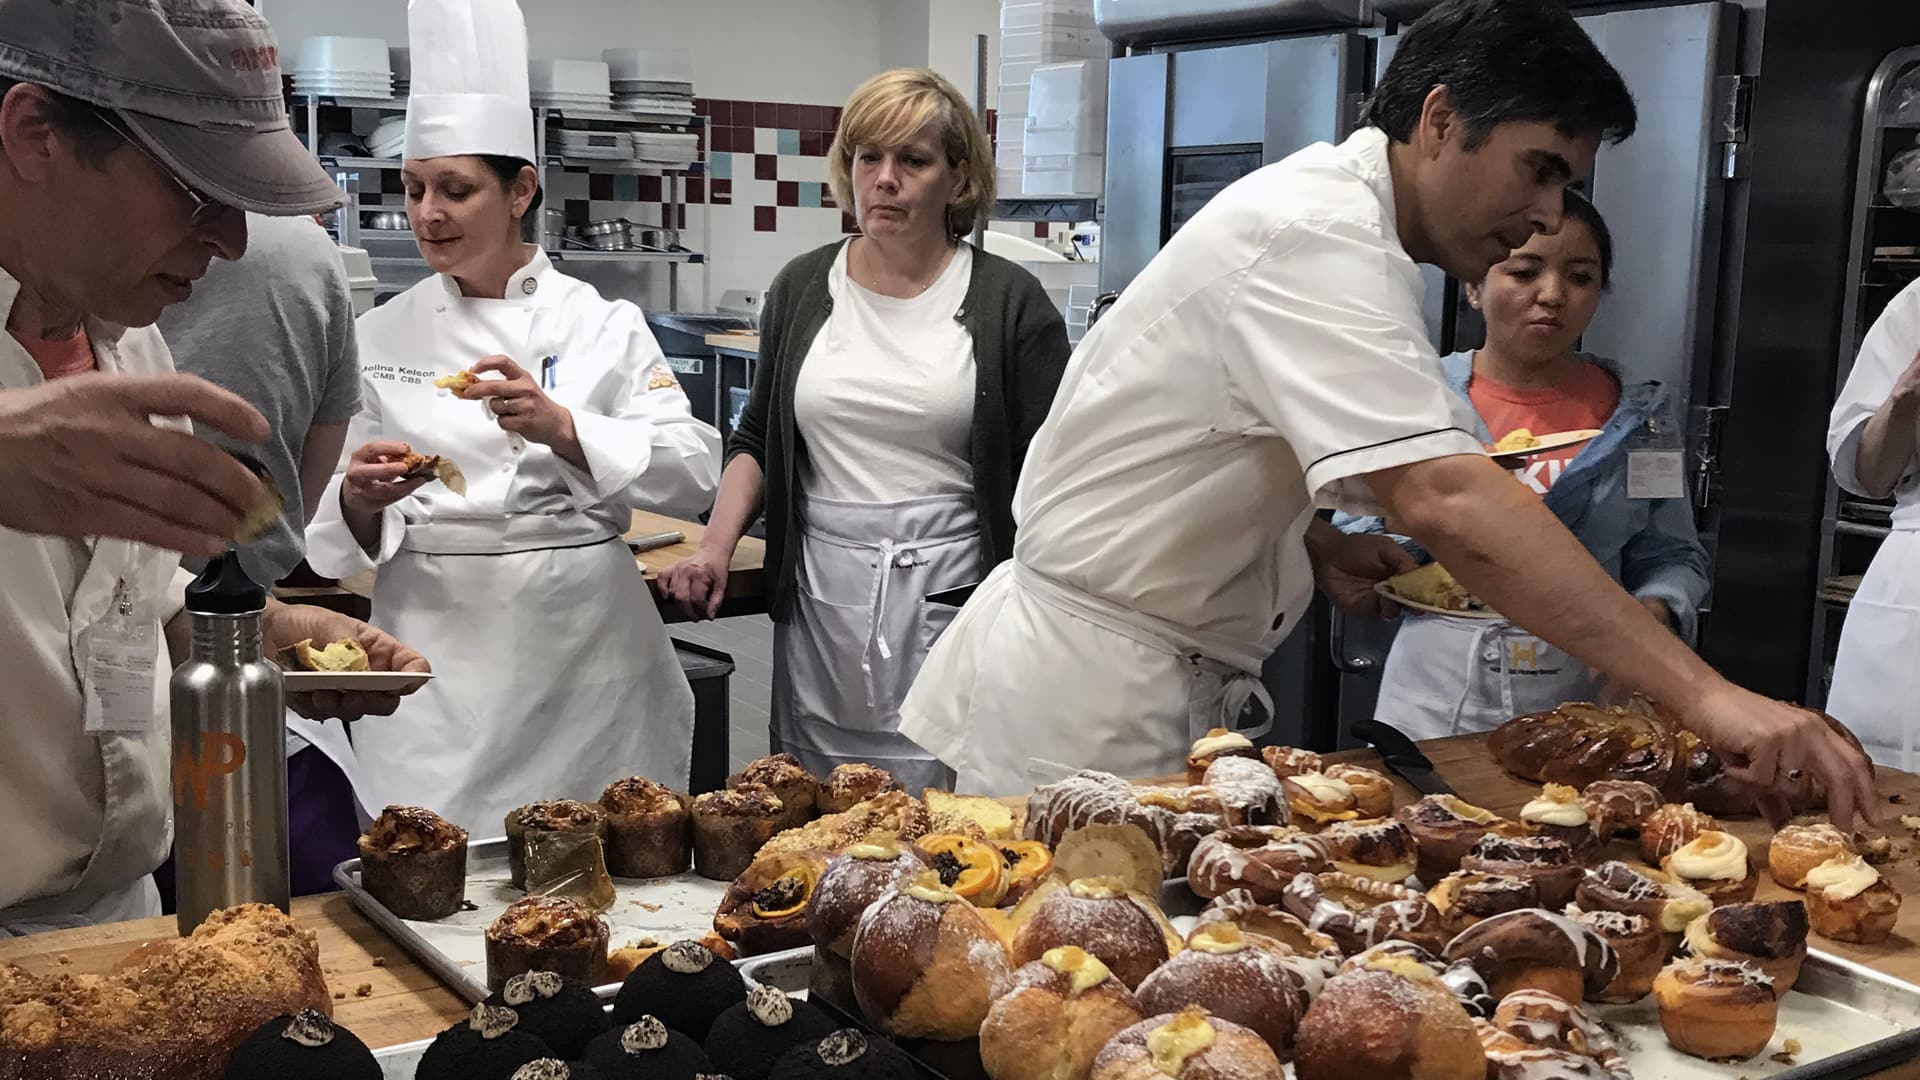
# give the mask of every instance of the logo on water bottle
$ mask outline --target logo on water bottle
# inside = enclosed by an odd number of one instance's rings
[[[189,741],[181,740],[176,748],[173,769],[174,802],[177,806],[189,805],[191,810],[202,811],[208,807],[210,784],[215,777],[228,775],[238,770],[248,756],[245,744],[238,736],[221,732],[207,732],[200,736],[200,754],[197,758]]]

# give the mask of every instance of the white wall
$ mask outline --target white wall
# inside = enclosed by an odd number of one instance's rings
[[[929,17],[927,66],[949,79],[965,94],[973,93],[975,36],[984,34],[988,39],[987,108],[997,108],[997,69],[999,61],[999,0],[928,0]]]

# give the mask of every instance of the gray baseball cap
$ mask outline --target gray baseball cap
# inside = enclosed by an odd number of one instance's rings
[[[345,203],[345,196],[291,130],[283,97],[277,43],[267,23],[242,0],[0,0],[0,76],[36,84],[117,113],[155,155],[208,197],[237,208],[277,216],[323,213]]]

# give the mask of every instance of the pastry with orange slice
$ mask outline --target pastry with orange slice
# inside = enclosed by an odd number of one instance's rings
[[[999,906],[1008,889],[1006,857],[997,845],[982,839],[962,834],[946,833],[923,837],[915,844],[923,854],[923,861],[939,875],[941,885],[978,907],[991,908]]]

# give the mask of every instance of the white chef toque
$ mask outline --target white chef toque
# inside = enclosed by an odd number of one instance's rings
[[[405,157],[412,159],[484,154],[535,160],[535,147],[529,90],[527,33],[524,18],[515,0],[409,0],[408,15],[412,73],[405,134]]]

